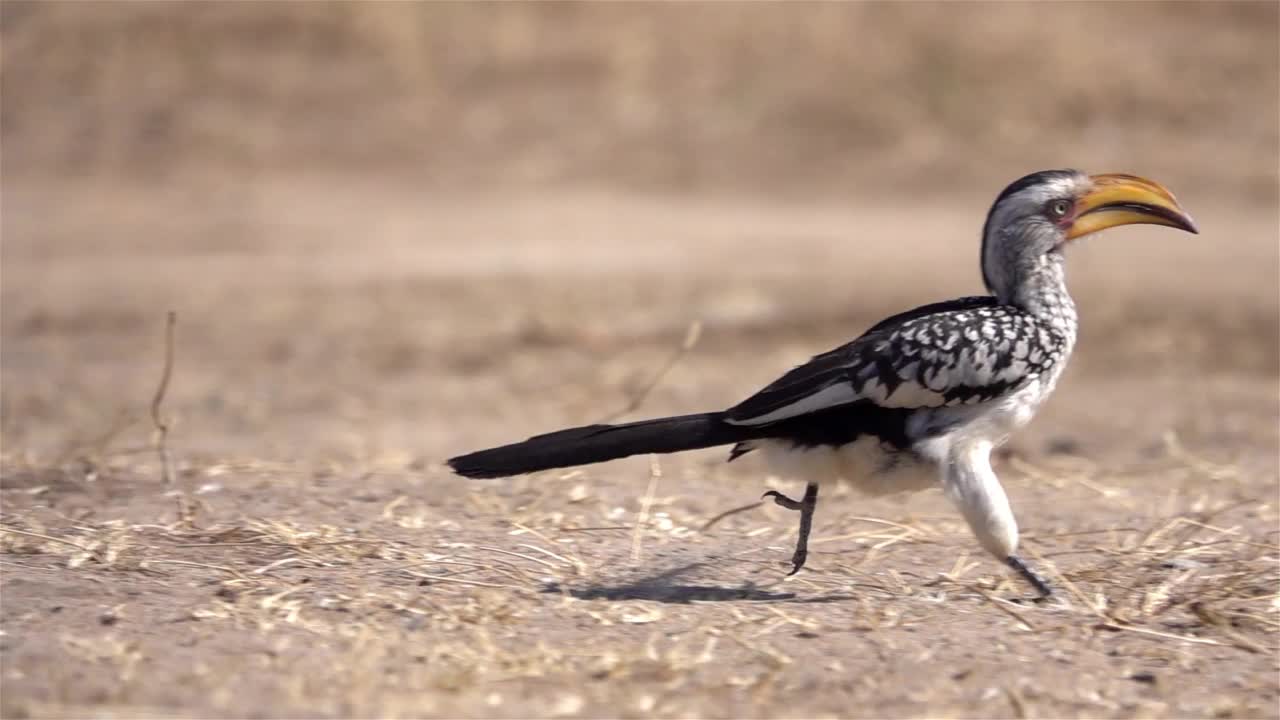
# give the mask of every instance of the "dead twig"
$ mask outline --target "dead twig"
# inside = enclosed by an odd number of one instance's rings
[[[1024,615],[1013,608],[1011,604],[1004,600],[996,597],[977,586],[970,587],[986,599],[990,604],[1011,617],[1021,625],[1026,631],[1034,631],[1035,627]]]
[[[1014,716],[1021,720],[1031,717],[1025,700],[1020,692],[1015,688],[1011,686],[1005,686],[1004,691],[1014,712]]]
[[[1180,635],[1152,630],[1114,621],[1108,620],[1099,624],[1100,627],[1116,631],[1125,631],[1196,644],[1215,645],[1223,645],[1223,643],[1211,639]]]
[[[1200,622],[1206,626],[1214,628],[1231,640],[1237,647],[1252,653],[1263,653],[1267,650],[1232,628],[1229,620],[1203,602],[1195,600],[1189,607],[1190,611],[1195,615]]]
[[[105,458],[121,454],[121,451],[110,452],[107,449],[114,440],[139,420],[135,413],[122,409],[109,427],[100,435],[85,443],[73,442],[62,452],[52,464],[55,467],[64,465],[79,453],[90,464],[96,464]]]
[[[402,571],[407,575],[436,583],[455,583],[474,586],[485,587],[500,588],[520,591],[525,589],[518,586],[506,584],[486,582],[453,577],[422,573],[408,570]]]
[[[571,558],[560,555],[540,547],[526,543],[520,543],[518,547],[524,547],[557,559],[574,568],[579,575],[585,574],[587,570],[587,564],[576,557]],[[512,526],[523,532],[534,536],[550,545],[556,545],[556,543],[544,534],[535,529],[513,521]]]
[[[657,484],[662,475],[662,471],[657,455],[650,455],[650,478],[632,534],[631,551],[632,562],[638,564],[641,559],[641,549],[643,530],[649,519]]]
[[[926,531],[907,525],[877,518],[862,516],[850,516],[846,519],[893,527],[903,530],[907,534],[914,534],[921,535],[928,534]],[[857,533],[848,535],[826,538],[811,542],[811,544],[823,542],[829,542],[856,537],[865,536],[867,533]]]
[[[585,563],[579,559],[567,557],[528,543],[521,543],[517,546],[523,547],[559,560],[565,564],[575,569],[576,572],[581,575],[586,573],[587,567]],[[544,536],[537,532],[531,530],[529,531],[550,544],[554,544]],[[530,530],[523,526],[516,525],[523,529]]]
[[[608,423],[639,408],[650,393],[676,364],[695,346],[700,338],[702,327],[701,320],[694,320],[688,327],[682,343],[654,375],[647,384],[631,395],[625,406],[601,419],[600,423]]]
[[[204,563],[183,560],[159,558],[143,560],[141,564],[144,568],[161,564],[186,566],[217,570],[231,575],[242,580],[248,580],[250,579],[237,570],[231,567],[215,565]]]
[[[27,531],[19,530],[7,527],[0,527],[0,532],[4,532],[38,539],[59,544],[63,544],[88,553],[93,552],[90,548],[69,540]]]
[[[486,546],[475,546],[476,549],[508,555],[516,557],[542,565],[553,570],[558,569],[554,564],[539,558],[494,547]]]
[[[755,509],[763,505],[763,502],[755,502],[750,504],[731,509],[723,512],[715,516],[709,520],[700,528],[700,532],[705,532],[722,520],[733,515]]]
[[[1087,598],[1083,592],[1057,568],[1056,564],[1049,562],[1039,553],[1032,548],[1028,547],[1027,552],[1034,556],[1042,567],[1047,567],[1052,574],[1061,582],[1078,601],[1096,615],[1105,623],[1111,623],[1111,618],[1106,615],[1104,611]]]
[[[165,485],[173,485],[173,480],[169,451],[167,444],[169,425],[162,417],[161,408],[171,377],[174,358],[174,334],[176,322],[176,312],[171,310],[167,313],[164,352],[164,362],[160,379],[150,405],[150,415],[156,431],[154,446],[160,460],[162,477]]]

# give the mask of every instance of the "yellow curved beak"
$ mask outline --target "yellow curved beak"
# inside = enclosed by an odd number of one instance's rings
[[[1076,217],[1066,234],[1068,241],[1112,227],[1131,224],[1151,224],[1169,226],[1197,234],[1198,230],[1193,220],[1179,205],[1171,192],[1158,183],[1138,176],[1123,174],[1102,174],[1090,176],[1094,187],[1076,202]]]

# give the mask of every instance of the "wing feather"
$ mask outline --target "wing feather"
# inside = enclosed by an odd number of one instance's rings
[[[874,326],[853,342],[818,356],[793,369],[756,394],[726,412],[726,422],[742,425],[765,425],[834,407],[865,401],[883,408],[911,409],[980,402],[997,397],[1032,376],[1053,360],[1058,339],[1022,310],[998,304],[994,297],[974,297],[927,305],[891,317]],[[1037,363],[1030,362],[1031,347],[1045,348]]]

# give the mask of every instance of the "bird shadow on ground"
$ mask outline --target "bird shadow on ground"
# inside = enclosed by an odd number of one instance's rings
[[[838,593],[802,598],[792,592],[775,592],[750,582],[735,587],[722,585],[679,582],[679,577],[710,564],[706,562],[696,562],[682,565],[663,572],[627,582],[612,584],[608,582],[576,587],[552,583],[542,590],[548,593],[563,593],[582,600],[609,600],[613,601],[642,600],[679,604],[698,602],[754,601],[770,601],[794,603],[826,603],[857,599],[854,595]]]

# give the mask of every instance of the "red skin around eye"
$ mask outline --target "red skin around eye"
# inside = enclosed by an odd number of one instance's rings
[[[1078,217],[1075,206],[1073,203],[1065,215],[1057,221],[1057,225],[1062,228],[1065,229],[1070,227]]]

